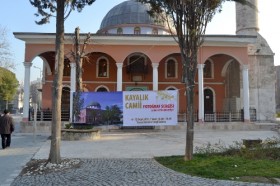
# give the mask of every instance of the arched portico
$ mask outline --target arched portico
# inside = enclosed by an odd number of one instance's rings
[[[213,110],[217,109],[221,111],[236,112],[242,110],[241,105],[239,101],[243,97],[244,116],[244,120],[248,122],[250,121],[249,106],[249,86],[248,67],[245,61],[245,64],[236,60],[234,57],[228,54],[216,54],[210,57],[204,61],[206,62],[212,60],[206,65],[215,65],[215,68],[207,67],[206,72],[204,70],[204,64],[198,64],[198,83],[199,111],[199,121],[204,122],[204,114],[207,109],[206,109],[205,96],[204,86],[206,87],[210,84],[214,89],[220,99],[219,104],[214,106]],[[242,78],[243,86],[240,85],[240,78]],[[243,69],[241,77],[240,69]],[[243,93],[241,97],[241,92]],[[213,68],[213,72],[211,71]]]

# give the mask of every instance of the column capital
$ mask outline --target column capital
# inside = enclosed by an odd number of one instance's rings
[[[245,64],[247,65],[242,65],[242,69],[244,70],[248,70],[249,69],[249,65]]]
[[[205,65],[206,64],[197,64],[197,68],[199,69],[203,69]]]
[[[26,68],[30,68],[32,66],[32,62],[23,62],[23,63],[25,67]]]
[[[123,63],[116,63],[116,65],[118,68],[122,68],[123,67]]]
[[[70,63],[71,68],[76,68],[76,63],[72,63],[74,62]]]
[[[159,67],[159,63],[152,63],[152,67],[154,68],[158,68]]]

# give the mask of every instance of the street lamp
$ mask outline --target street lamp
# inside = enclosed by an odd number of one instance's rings
[[[33,67],[40,70],[40,79],[42,79],[42,69],[40,67],[34,66]]]
[[[33,67],[40,70],[40,77],[39,88],[37,82],[36,84],[36,91],[35,89],[36,93],[36,100],[38,108],[41,109],[41,105],[42,97],[41,98],[42,94],[41,96],[42,88],[42,69],[40,67],[34,66]]]

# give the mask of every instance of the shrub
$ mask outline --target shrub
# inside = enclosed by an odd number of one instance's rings
[[[69,129],[73,128],[71,123],[67,123],[66,125],[65,123],[65,129]]]
[[[261,144],[248,148],[241,142],[234,142],[234,144],[227,147],[226,146],[225,144],[220,141],[218,143],[212,144],[208,143],[205,145],[201,147],[196,147],[195,149],[195,153],[198,154],[202,154],[208,156],[220,155],[227,156],[237,156],[246,158],[251,159],[261,159],[276,160],[280,160],[280,139],[275,137],[273,138],[268,138],[264,140]]]
[[[91,124],[79,123],[76,123],[72,124],[74,129],[87,130],[92,129],[94,126]]]

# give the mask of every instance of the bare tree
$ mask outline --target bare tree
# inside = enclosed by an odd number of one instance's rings
[[[52,132],[51,145],[48,162],[59,164],[61,161],[60,149],[61,135],[61,105],[62,87],[62,83],[64,64],[64,23],[65,19],[69,16],[71,12],[77,9],[80,13],[86,5],[91,5],[96,0],[74,0],[76,1],[70,0],[29,0],[32,5],[37,8],[38,12],[35,16],[42,16],[41,20],[35,23],[39,24],[43,24],[48,23],[50,18],[56,16],[56,39],[55,46],[56,44],[55,51],[56,51],[55,58],[55,69],[54,76],[52,98],[53,96],[52,103]]]
[[[10,50],[10,46],[8,41],[7,38],[7,30],[0,25],[0,67],[2,67],[11,70],[15,69],[15,64],[13,63],[12,56],[13,56]]]
[[[75,30],[75,48],[73,53],[72,51],[72,55],[74,56],[76,64],[77,69],[76,73],[77,81],[77,92],[82,92],[83,90],[82,74],[83,68],[83,62],[87,59],[85,53],[85,51],[90,39],[90,34],[89,32],[84,40],[82,45],[80,43],[80,30],[78,26]],[[82,50],[81,48],[82,47]]]
[[[151,5],[151,10],[149,13],[153,16],[167,15],[161,18],[165,19],[169,23],[168,19],[171,19],[172,24],[174,25],[170,25],[175,27],[176,33],[173,35],[175,40],[178,44],[181,53],[183,77],[182,78],[185,84],[187,105],[187,121],[186,144],[184,160],[191,160],[193,155],[194,122],[194,94],[195,80],[197,65],[197,59],[198,51],[203,42],[204,37],[207,25],[212,19],[216,13],[222,11],[222,4],[227,1],[234,1],[252,6],[254,6],[247,0],[137,0],[143,3],[147,3]]]
[[[80,38],[80,30],[78,26],[75,30],[74,45],[74,51],[72,52],[72,56],[74,57],[76,64],[76,92],[74,97],[73,106],[74,117],[75,121],[80,119],[80,112],[83,100],[80,100],[81,94],[81,93],[83,90],[82,71],[83,73],[83,62],[88,59],[87,58],[85,54],[85,51],[90,39],[90,34],[89,32],[84,40],[82,45],[79,43],[81,43]],[[82,50],[81,48],[82,46]]]

